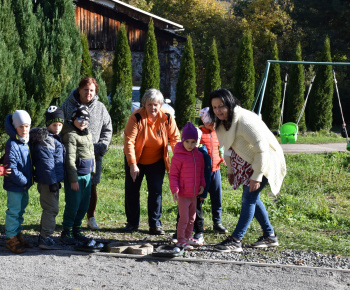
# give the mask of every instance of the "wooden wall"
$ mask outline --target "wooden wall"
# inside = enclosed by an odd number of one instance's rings
[[[125,23],[128,35],[130,47],[132,51],[143,51],[147,33],[147,23],[139,20],[137,20],[122,12],[87,1],[78,1],[75,13],[76,22],[80,30],[86,34],[88,39],[90,49],[104,49],[110,51],[114,51],[117,36],[121,23]],[[155,28],[155,32],[159,51],[166,51],[173,43],[178,41],[174,35],[166,31]]]

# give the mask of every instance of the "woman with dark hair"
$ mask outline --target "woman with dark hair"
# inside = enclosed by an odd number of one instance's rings
[[[276,234],[269,220],[268,214],[263,203],[260,198],[260,193],[267,183],[269,183],[273,194],[278,194],[284,177],[286,173],[286,165],[282,149],[277,140],[265,124],[258,115],[241,107],[239,102],[227,89],[220,89],[213,91],[210,95],[210,115],[216,122],[216,132],[221,146],[225,148],[225,158],[227,165],[228,179],[234,190],[243,184],[242,206],[240,216],[235,229],[231,236],[219,244],[214,246],[214,249],[221,252],[242,252],[241,242],[253,218],[257,219],[262,229],[263,235],[250,247],[259,248],[273,247],[278,246],[278,242]]]
[[[102,102],[98,101],[98,95],[97,95],[99,86],[95,79],[91,77],[85,77],[80,82],[78,88],[72,91],[61,107],[64,113],[66,120],[70,120],[72,115],[73,110],[81,105],[87,106],[90,114],[90,122],[88,128],[89,132],[91,132],[93,141],[95,154],[96,172],[93,176],[92,180],[90,204],[87,213],[87,226],[94,230],[98,230],[99,228],[96,222],[95,216],[95,212],[97,201],[97,186],[100,182],[102,168],[103,156],[106,152],[112,136],[112,125],[111,118],[106,108]]]

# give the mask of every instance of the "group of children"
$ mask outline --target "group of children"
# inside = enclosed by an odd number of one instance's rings
[[[42,209],[39,238],[39,249],[59,249],[52,238],[56,225],[56,217],[59,211],[59,190],[63,180],[65,191],[65,208],[63,216],[63,230],[61,234],[61,241],[66,244],[88,243],[89,239],[82,233],[81,227],[82,221],[88,209],[91,191],[91,183],[92,175],[95,170],[94,157],[94,149],[91,135],[87,128],[89,124],[90,116],[87,107],[83,105],[74,110],[70,121],[65,123],[63,111],[59,107],[50,106],[45,114],[47,127],[30,129],[31,119],[28,113],[23,110],[16,110],[13,114],[6,117],[5,128],[9,136],[5,149],[4,167],[0,167],[0,174],[4,176],[4,188],[7,192],[7,206],[5,226],[7,240],[5,245],[12,253],[23,253],[26,248],[34,246],[24,240],[22,233],[23,214],[28,203],[28,191],[35,181],[40,195],[40,202]],[[220,156],[218,140],[207,108],[203,108],[200,113],[204,125],[196,128],[189,121],[183,129],[181,142],[176,144],[169,175],[170,186],[174,199],[178,204],[178,219],[177,230],[173,238],[177,245],[187,250],[203,245],[204,241],[203,234],[204,229],[202,205],[209,191],[211,199],[214,231],[221,233],[228,233],[221,223],[221,208],[222,200],[220,166],[224,159]],[[194,229],[195,235],[191,236]]]
[[[91,135],[87,128],[90,118],[89,112],[86,106],[82,105],[74,110],[70,121],[65,123],[63,111],[59,107],[50,106],[45,114],[47,128],[34,128],[30,131],[31,119],[28,113],[23,110],[16,110],[12,115],[8,115],[5,120],[5,129],[9,137],[5,147],[4,170],[4,188],[7,192],[7,205],[5,227],[7,240],[5,245],[12,253],[22,253],[33,245],[25,241],[22,235],[23,214],[28,203],[28,191],[35,181],[40,195],[40,201],[42,208],[39,239],[39,247],[43,249],[57,249],[52,237],[56,224],[55,220],[59,210],[59,191],[63,179],[65,184],[65,198],[66,204],[63,219],[63,230],[61,234],[61,241],[67,244],[74,244],[78,241],[83,242],[88,242],[88,238],[81,233],[81,223],[88,209],[91,190],[91,174],[95,171],[94,156],[94,149]]]

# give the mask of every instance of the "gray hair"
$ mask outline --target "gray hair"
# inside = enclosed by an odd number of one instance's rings
[[[162,106],[164,102],[164,98],[162,94],[159,90],[152,88],[148,90],[144,93],[144,94],[142,98],[142,102],[141,102],[143,107],[145,107],[146,103],[146,102],[150,101],[151,102],[155,102],[160,104],[160,106]]]

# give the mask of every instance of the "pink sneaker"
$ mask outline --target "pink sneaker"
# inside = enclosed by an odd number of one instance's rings
[[[193,238],[191,238],[187,240],[187,243],[192,246],[199,247],[203,245],[204,244],[199,241]]]

